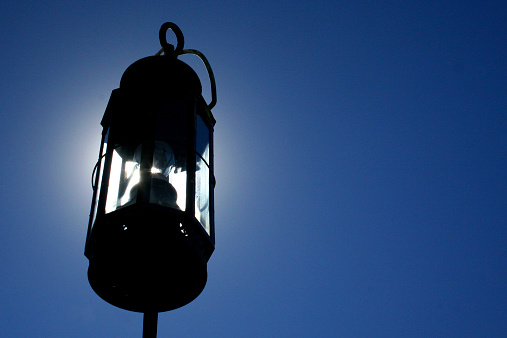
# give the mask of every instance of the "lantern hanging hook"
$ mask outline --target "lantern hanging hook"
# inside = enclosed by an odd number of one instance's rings
[[[156,54],[159,55],[163,52],[167,55],[173,54],[174,58],[182,52],[184,44],[184,37],[182,32],[179,27],[175,24],[171,22],[165,22],[161,27],[159,33],[159,38],[162,49]],[[176,36],[177,40],[176,48],[171,44],[167,42],[166,34],[168,29],[172,30]]]
[[[192,54],[197,56],[201,59],[205,66],[207,70],[210,79],[211,89],[211,94],[212,98],[210,103],[206,107],[211,110],[216,104],[217,100],[216,89],[216,85],[214,75],[210,65],[208,61],[204,55],[200,52],[196,50],[190,49],[183,50],[184,43],[184,39],[183,34],[179,27],[175,24],[171,22],[165,22],[161,27],[159,33],[159,38],[162,49],[154,55],[158,56],[163,53],[166,55],[170,55],[176,58],[180,55],[187,54]],[[168,29],[172,30],[176,36],[177,40],[176,48],[172,45],[167,43],[166,34]]]

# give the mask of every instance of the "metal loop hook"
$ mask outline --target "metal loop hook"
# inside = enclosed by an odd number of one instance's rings
[[[160,43],[165,54],[170,54],[174,53],[177,55],[181,54],[184,44],[184,39],[183,34],[179,27],[175,24],[171,22],[165,22],[161,27],[159,33],[159,37]],[[172,45],[168,44],[167,41],[166,34],[168,29],[171,29],[175,35],[177,39],[177,44],[175,50]]]

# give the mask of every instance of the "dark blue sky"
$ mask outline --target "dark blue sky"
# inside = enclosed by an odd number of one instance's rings
[[[183,30],[186,48],[198,49],[208,57],[216,76],[219,102],[215,108],[216,249],[208,265],[208,283],[202,294],[186,307],[159,315],[159,337],[503,337],[507,335],[507,234],[506,115],[507,5],[501,1],[185,1],[4,1],[0,5],[0,100],[2,109],[0,128],[2,192],[0,238],[0,331],[2,337],[141,337],[143,315],[114,308],[94,294],[85,276],[88,262],[83,253],[91,196],[90,176],[98,154],[101,129],[99,124],[110,94],[131,62],[159,51],[158,30],[163,22],[173,21]],[[189,55],[180,58],[199,71],[209,101],[205,68]]]

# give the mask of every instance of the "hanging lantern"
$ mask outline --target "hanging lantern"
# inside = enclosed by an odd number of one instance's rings
[[[214,249],[214,220],[213,129],[215,122],[211,110],[217,101],[213,74],[205,57],[195,50],[183,50],[183,35],[174,23],[165,23],[160,30],[161,52],[137,61],[127,68],[121,79],[119,88],[113,91],[101,122],[103,129],[98,162],[92,175],[93,197],[84,255],[89,259],[88,278],[93,290],[106,301],[123,309],[140,312],[159,312],[171,310],[189,303],[201,293],[207,281],[207,263]],[[207,104],[201,94],[202,88],[197,74],[185,63],[176,58],[182,54],[196,54],[202,59],[208,71],[212,87],[212,102]],[[166,33],[169,28],[174,32],[178,42],[176,48],[166,42]]]

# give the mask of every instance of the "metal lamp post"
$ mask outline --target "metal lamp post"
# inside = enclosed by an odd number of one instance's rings
[[[88,277],[91,287],[103,299],[113,305],[128,310],[144,313],[144,335],[156,336],[158,312],[168,311],[188,304],[201,293],[207,281],[207,262],[215,248],[214,219],[213,130],[215,120],[210,110],[216,104],[216,93],[213,73],[205,57],[196,50],[183,50],[184,39],[180,30],[174,23],[166,23],[161,27],[159,36],[162,50],[155,55],[138,60],[128,67],[121,79],[119,88],[113,91],[101,122],[103,129],[99,157],[92,176],[93,195],[84,255],[89,259]],[[197,74],[185,63],[176,58],[182,54],[196,54],[202,59],[210,75],[212,100],[208,105],[201,95],[202,88]],[[172,29],[178,39],[176,48],[166,42],[166,31]]]

